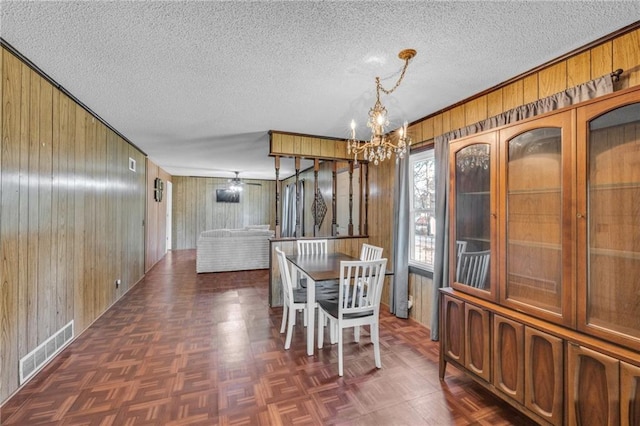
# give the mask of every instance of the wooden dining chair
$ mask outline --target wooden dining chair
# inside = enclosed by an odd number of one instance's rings
[[[380,259],[367,261],[342,261],[340,268],[340,281],[338,298],[333,300],[318,300],[318,349],[323,347],[324,330],[325,318],[329,318],[329,322],[337,327],[338,355],[338,370],[339,376],[343,376],[343,329],[366,325],[370,325],[370,337],[374,347],[375,364],[378,369],[382,367],[380,354],[379,333],[379,310],[387,259]],[[356,285],[359,281],[363,283],[363,287]]]
[[[462,252],[459,257],[456,269],[456,282],[462,283],[473,287],[482,289],[485,288],[489,268],[490,256],[490,250],[474,252]]]
[[[306,315],[307,293],[306,288],[293,288],[291,278],[290,272],[286,255],[283,251],[276,247],[275,249],[279,267],[282,284],[283,302],[283,312],[280,333],[284,333],[286,328],[286,338],[284,347],[287,351],[290,347],[292,337],[293,327],[295,325],[297,312],[301,311]]]
[[[328,239],[303,239],[301,240],[297,240],[297,251],[298,255],[327,254]],[[306,287],[306,276],[298,276],[298,282],[293,284],[297,287]]]
[[[369,244],[363,242],[361,250],[360,260],[377,260],[382,258],[383,248]],[[354,340],[359,343],[360,333],[360,327],[357,325],[354,329]],[[358,285],[362,286],[362,282],[359,282]],[[331,343],[334,343],[333,339]]]
[[[328,241],[327,239],[297,239],[297,245],[298,255],[315,254],[326,254]]]
[[[361,250],[360,260],[374,260],[381,259],[383,252],[383,248],[368,244],[363,242]]]

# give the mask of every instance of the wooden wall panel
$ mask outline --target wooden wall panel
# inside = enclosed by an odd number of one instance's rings
[[[516,107],[524,104],[523,85],[523,80],[519,80],[508,85],[503,88],[503,107],[505,111],[512,109]]]
[[[413,143],[420,142],[424,140],[422,133],[422,123],[418,123],[413,125],[409,126],[407,132]]]
[[[538,74],[539,78],[538,80],[539,84],[538,97],[537,99],[544,98],[567,89],[567,63],[565,61],[559,63],[542,70]]]
[[[523,104],[530,103],[540,99],[539,94],[539,80],[538,82],[539,72],[530,76],[525,77],[522,81],[523,81]]]
[[[19,107],[19,115],[13,115],[14,119],[19,120],[19,138],[17,142],[19,146],[19,185],[18,192],[23,195],[19,199],[18,249],[18,271],[29,271],[29,248],[28,243],[29,227],[29,198],[24,194],[28,194],[29,176],[29,149],[30,145],[29,134],[29,116],[31,75],[28,68],[14,57],[7,55],[2,52],[1,56],[6,58],[5,64],[9,61],[19,64],[21,83],[20,91],[17,87],[10,88],[12,92],[17,91],[20,95],[13,107]],[[19,321],[23,324],[27,324],[29,318],[35,316],[35,311],[27,309],[29,301],[28,285],[29,286],[28,273],[24,272],[18,276],[19,296],[18,303]],[[28,332],[20,333],[18,344],[18,353],[25,353],[30,345]],[[8,133],[3,141],[3,146],[8,147],[9,141],[14,139],[15,134]],[[9,87],[18,81],[9,82]],[[4,110],[8,115],[13,113]],[[9,126],[6,131],[12,131]],[[33,343],[37,342],[34,337]]]
[[[20,277],[18,259],[20,240],[19,228],[20,220],[18,205],[19,201],[20,186],[16,174],[20,166],[20,145],[10,141],[20,141],[21,117],[21,65],[15,58],[4,55],[2,62],[2,140],[0,163],[2,172],[0,183],[0,336],[0,346],[2,353],[0,360],[0,388],[3,392],[2,399],[6,398],[6,389],[17,389],[17,374],[7,374],[15,371],[19,360],[18,343],[20,331],[15,325],[21,322],[18,313],[24,312],[19,305],[19,283]],[[13,175],[6,174],[7,169],[13,171]]]
[[[413,306],[409,311],[409,318],[413,319],[428,328],[431,328],[431,315],[433,311],[433,294],[434,296],[433,279],[414,274],[409,274],[409,295],[413,301]]]
[[[488,96],[482,96],[471,101],[466,105],[465,110],[465,122],[464,126],[470,125],[486,119],[488,118],[487,113],[487,108]]]
[[[330,159],[334,158],[343,159],[348,159],[351,157],[347,154],[346,141],[333,138],[327,138],[312,136],[271,131],[270,136],[271,141],[270,146],[270,155],[273,156],[277,155],[285,157],[300,157],[323,158]]]
[[[393,249],[392,245],[393,241],[393,206],[395,174],[395,160],[383,162],[377,166],[369,166],[369,188],[370,192],[369,201],[369,243],[383,248],[383,257],[388,258],[389,268],[393,268]],[[386,278],[381,303],[388,305],[390,300],[389,293],[390,290],[389,279]]]
[[[433,139],[434,135],[434,121],[433,117],[428,119],[424,120],[420,123],[422,123],[422,141]]]
[[[128,288],[142,277],[144,242],[142,223],[144,214],[144,155],[127,143],[12,54],[2,48],[0,52],[1,141],[0,160],[0,304],[0,401],[4,402],[18,387],[18,361],[68,322],[74,319],[77,336],[115,301],[114,280],[126,277]],[[128,170],[128,157],[135,157],[140,168],[134,173]],[[120,250],[116,242],[121,238],[127,238],[127,251]],[[123,162],[120,152],[127,152]]]
[[[443,119],[442,114],[439,114],[434,117],[432,117],[433,121],[433,129],[434,137],[442,134],[446,131],[443,130]]]
[[[150,270],[166,253],[167,199],[167,193],[168,187],[167,183],[171,181],[171,176],[147,158],[146,163],[146,208],[145,231],[146,248],[145,253],[145,272]],[[155,178],[161,179],[163,184],[162,198],[160,202],[155,200]],[[203,217],[200,220],[204,222],[207,218]]]
[[[241,194],[239,203],[219,203],[215,201],[215,190],[226,187],[228,183],[228,178],[202,178],[178,176],[173,176],[172,241],[172,249],[188,249],[196,248],[196,243],[200,232],[209,229],[228,229],[241,228],[248,225],[263,224],[271,224],[271,229],[275,229],[275,181],[257,180],[244,180],[245,182],[260,183],[262,186],[245,185]]]
[[[587,51],[572,57],[567,60],[567,87],[572,87],[590,80],[591,78],[591,67],[590,63],[591,59],[591,55],[589,51]]]
[[[460,128],[466,126],[465,117],[465,112],[467,105],[468,104],[462,105],[453,108],[450,111],[450,125],[449,129],[452,130]]]
[[[622,87],[625,88],[640,85],[640,28],[630,33],[621,36],[613,40],[613,62],[612,71],[620,68],[625,71],[621,79]]]
[[[591,55],[591,62],[590,64],[591,78],[595,78],[597,77],[613,71],[612,66],[612,42],[610,41],[590,49]]]
[[[498,115],[504,111],[503,102],[503,90],[499,89],[491,92],[487,95],[487,118],[492,117]]]

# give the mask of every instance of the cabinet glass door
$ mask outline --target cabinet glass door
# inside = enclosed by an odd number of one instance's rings
[[[562,198],[561,186],[562,168],[562,132],[560,128],[538,128],[521,134],[508,141],[507,188],[507,291],[506,298],[559,314],[561,310],[562,264],[561,230]]]
[[[575,180],[572,163],[572,120],[570,112],[560,112],[502,130],[500,134],[501,164],[500,211],[505,213],[500,223],[504,233],[500,245],[500,281],[501,285],[500,300],[506,305],[558,324],[575,325],[573,282],[571,259],[573,251],[572,246],[572,190]]]
[[[491,273],[492,233],[492,191],[493,180],[491,159],[495,136],[493,134],[482,138],[492,143],[460,142],[452,145],[453,151],[450,166],[454,174],[452,185],[454,200],[452,211],[452,244],[450,255],[453,287],[489,299],[494,298],[494,292]]]
[[[640,102],[614,109],[588,121],[586,163],[586,257],[586,302],[582,296],[580,303],[586,303],[586,309],[580,312],[580,324],[608,338],[640,349]]]

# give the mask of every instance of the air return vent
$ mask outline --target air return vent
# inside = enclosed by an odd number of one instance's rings
[[[21,385],[39,370],[43,365],[60,351],[74,336],[74,324],[73,320],[66,325],[20,360],[19,371]]]

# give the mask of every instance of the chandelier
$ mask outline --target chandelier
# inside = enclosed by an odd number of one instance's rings
[[[358,164],[358,155],[362,152],[364,159],[377,165],[386,159],[390,159],[392,154],[395,153],[397,162],[399,158],[403,158],[411,141],[407,134],[407,124],[406,120],[398,132],[398,142],[394,144],[385,132],[385,128],[389,125],[386,108],[382,104],[380,100],[380,91],[388,95],[395,91],[402,81],[410,60],[416,55],[416,50],[412,49],[404,49],[397,56],[406,62],[398,80],[392,88],[388,90],[382,87],[380,77],[376,77],[376,101],[373,107],[369,111],[369,115],[367,125],[371,130],[371,136],[370,140],[365,142],[356,139],[355,132],[356,124],[354,120],[351,121],[351,137],[347,142],[347,151],[349,155],[353,155],[355,164]]]
[[[456,155],[456,166],[463,172],[476,168],[486,170],[488,170],[490,162],[490,153],[488,144],[473,144],[461,149]]]

